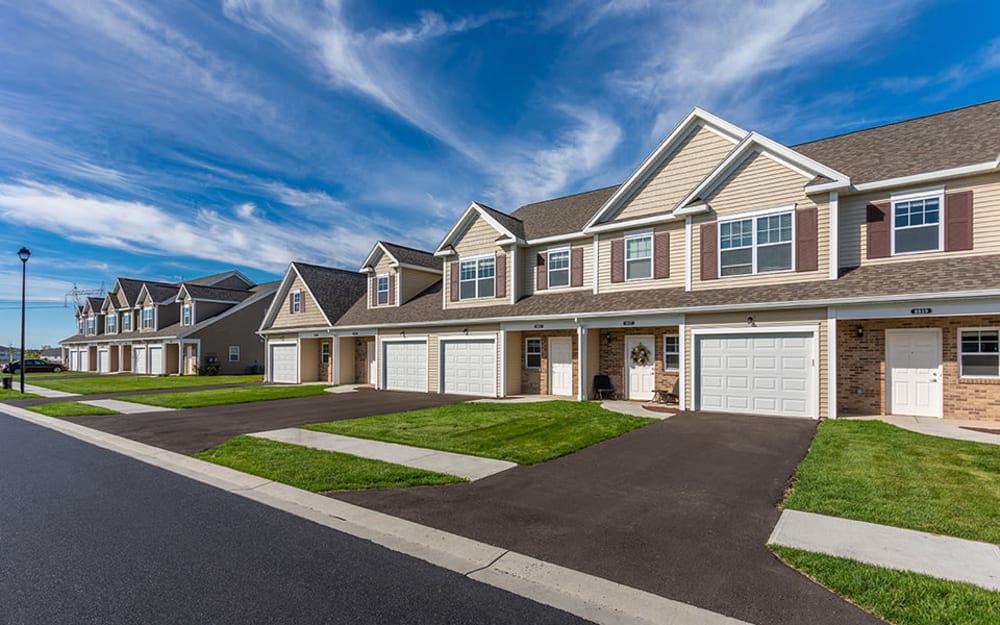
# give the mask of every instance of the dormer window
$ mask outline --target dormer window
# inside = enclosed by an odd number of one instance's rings
[[[943,190],[934,190],[893,196],[892,207],[892,251],[893,255],[944,250],[944,242],[942,222]]]
[[[184,304],[182,308],[182,325],[186,326],[190,326],[192,323],[192,304]]]
[[[106,317],[106,333],[111,334],[117,334],[117,315],[113,313],[109,313]]]
[[[142,310],[142,329],[154,329],[154,309],[151,307],[147,307]]]
[[[131,331],[132,327],[132,312],[127,310],[122,317],[122,331]]]
[[[86,325],[86,335],[96,335],[96,319],[92,317],[88,317]]]
[[[548,288],[567,287],[570,283],[570,250],[566,248],[555,250],[549,250],[547,258],[547,268],[548,272],[547,281]]]
[[[381,275],[377,277],[376,283],[377,285],[376,301],[377,305],[385,305],[389,303],[389,279],[388,275]]]
[[[302,295],[301,290],[294,290],[291,295],[291,313],[293,314],[302,313]]]
[[[460,260],[460,299],[465,300],[495,297],[495,257],[491,256],[464,260]]]
[[[80,318],[79,320],[78,318],[78,334],[84,334],[85,330],[85,323],[84,319]]]

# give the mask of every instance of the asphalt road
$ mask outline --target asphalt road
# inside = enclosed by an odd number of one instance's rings
[[[0,625],[258,624],[578,624],[580,619],[361,540],[59,434],[0,414]]]

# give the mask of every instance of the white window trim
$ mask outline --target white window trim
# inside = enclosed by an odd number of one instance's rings
[[[891,256],[903,256],[939,252],[944,251],[945,219],[945,191],[944,186],[890,194],[890,213],[889,217],[891,230]],[[895,222],[896,203],[901,202],[934,199],[938,199],[938,245],[937,249],[920,250],[905,252],[896,252],[896,235],[897,229]],[[900,229],[909,229],[922,226],[908,226]]]
[[[241,347],[238,345],[230,345],[228,348],[228,362],[239,362],[241,355]],[[235,353],[236,359],[233,358],[234,352],[235,347]]]
[[[194,321],[194,309],[193,304],[183,304],[181,312],[181,326],[188,326],[193,325]],[[187,309],[189,316],[187,320],[185,320],[185,309]]]
[[[296,290],[292,291],[291,297],[292,301],[292,307],[291,314],[298,314],[302,312],[302,292],[301,288]]]
[[[144,307],[141,309],[140,320],[140,325],[143,330],[151,329],[155,330],[156,324],[156,313],[155,308],[150,306],[151,307]],[[145,323],[145,312],[148,310],[152,312],[152,317],[151,324],[148,328]]]
[[[959,374],[959,379],[982,380],[1000,380],[1000,376],[981,376],[965,375],[963,369],[963,356],[967,354],[962,349],[962,333],[968,331],[995,331],[1000,332],[1000,326],[994,327],[963,327],[958,329],[956,333]],[[972,354],[983,354],[983,352],[976,352]],[[1000,358],[1000,354],[996,355]]]
[[[497,284],[496,283],[496,254],[492,253],[486,253],[473,256],[465,256],[461,257],[457,260],[459,269],[459,302],[466,301],[474,301],[482,299],[490,299],[496,297]],[[494,259],[494,277],[493,275],[494,285],[493,292],[488,295],[479,294],[479,288],[478,265],[479,261],[486,259]],[[476,261],[476,277],[472,281],[476,283],[476,296],[469,298],[462,297],[461,290],[462,281],[461,275],[462,263]],[[466,280],[463,282],[468,282],[471,280]]]
[[[667,333],[663,335],[663,349],[662,353],[663,361],[663,369],[667,372],[674,372],[679,371],[681,367],[680,356],[681,352],[680,337],[679,333]],[[666,359],[668,355],[677,355],[678,359],[678,366],[674,368],[668,368],[666,364]],[[668,351],[666,343],[667,339],[671,337],[675,338],[677,342],[677,347],[676,351]]]
[[[389,304],[390,296],[390,282],[388,273],[384,273],[376,275],[376,291],[375,306],[385,306]],[[386,287],[384,291],[380,288],[380,281],[384,278]],[[385,301],[384,303],[380,301],[380,295],[384,292],[385,294]]]
[[[117,315],[113,313],[111,314],[105,314],[105,334],[117,334],[118,330]],[[114,320],[114,330],[112,331],[108,329],[109,324],[107,323],[111,320]]]
[[[132,331],[131,321],[132,319],[132,310],[127,310],[123,316],[122,314],[122,331]],[[125,320],[128,319],[128,328],[125,327]]]
[[[524,365],[525,369],[536,370],[540,370],[542,367],[541,363],[542,347],[542,341],[541,337],[525,337],[525,352]],[[532,366],[528,364],[528,357],[529,353],[528,348],[528,341],[538,341],[539,348],[537,353],[539,356],[539,366]]]
[[[649,280],[653,279],[655,272],[653,265],[655,256],[655,238],[653,229],[645,229],[641,231],[635,231],[626,233],[624,237],[623,259],[624,265],[624,276],[626,282],[631,282]],[[650,238],[650,251],[648,260],[650,261],[650,275],[647,277],[638,277],[634,278],[629,276],[628,241],[645,238]],[[637,258],[632,260],[645,260]]]
[[[795,271],[796,263],[796,215],[795,204],[780,207],[751,211],[728,215],[718,220],[717,247],[717,257],[718,279],[740,278],[753,276],[791,273]],[[791,247],[791,253],[790,268],[771,271],[758,271],[757,218],[779,215],[788,212],[791,216],[791,239],[788,243]],[[723,251],[721,243],[722,231],[721,224],[743,220],[752,219],[751,268],[751,273],[728,276],[723,276],[722,255]],[[773,244],[766,244],[765,247],[787,244],[784,242]],[[741,247],[728,250],[737,249],[746,249]]]
[[[572,276],[572,251],[571,246],[566,245],[547,249],[546,264],[547,288],[551,289],[568,288],[571,286]],[[552,253],[559,253],[562,252],[567,252],[567,265],[565,269],[567,276],[566,284],[555,286],[552,285],[551,274],[552,270],[550,261]],[[556,271],[564,271],[562,268]]]
[[[326,342],[321,343],[320,362],[325,365],[329,365],[332,359],[332,354],[331,343]],[[326,362],[324,362],[323,358],[326,358]]]

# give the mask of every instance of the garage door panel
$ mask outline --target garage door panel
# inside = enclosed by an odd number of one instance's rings
[[[466,340],[442,341],[441,353],[442,389],[449,393],[496,397],[496,343],[491,339],[470,339]]]
[[[155,375],[159,375],[163,373],[163,347],[153,347],[149,349],[150,366],[149,373]]]
[[[293,384],[297,383],[298,379],[297,371],[298,367],[298,347],[294,344],[279,344],[271,346],[270,360],[271,366],[271,381],[275,383],[282,383]]]
[[[396,342],[383,343],[383,387],[390,390],[401,390],[427,392],[427,344],[423,341]]]

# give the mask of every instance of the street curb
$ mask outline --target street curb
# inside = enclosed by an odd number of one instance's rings
[[[1000,547],[987,543],[801,511],[786,509],[782,513],[767,543],[846,558],[881,567],[918,573],[942,579],[972,584],[989,590],[1000,591]]]
[[[601,625],[752,625],[746,622],[484,543],[255,476],[79,425],[62,419],[47,417],[3,403],[0,410],[9,415],[254,501],[458,573],[472,579],[561,610]]]

